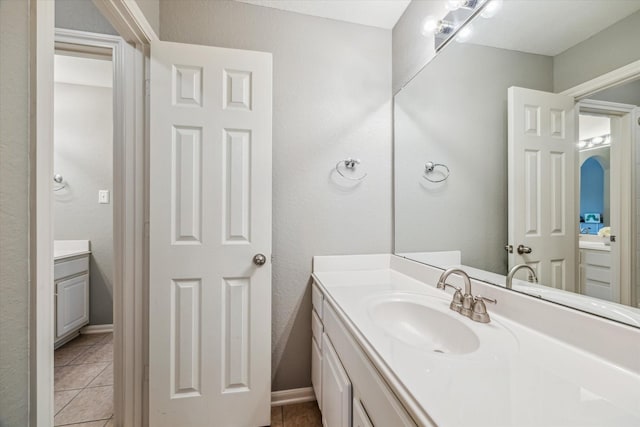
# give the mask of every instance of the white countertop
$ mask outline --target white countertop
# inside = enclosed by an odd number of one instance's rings
[[[451,295],[435,288],[435,284],[426,284],[387,266],[349,267],[347,258],[337,261],[333,272],[331,263],[317,256],[314,260],[314,276],[355,337],[374,362],[382,367],[389,383],[397,385],[396,392],[408,405],[417,421],[430,419],[440,426],[640,426],[640,375],[574,346],[562,342],[496,313],[488,306],[492,319],[491,324],[480,324],[447,309]],[[417,299],[426,298],[443,307],[449,315],[459,319],[480,337],[480,348],[474,352],[462,355],[433,353],[405,343],[387,333],[372,317],[369,310],[371,300],[384,297],[393,292],[409,293]],[[637,346],[629,345],[629,351],[635,351]],[[532,298],[532,305],[540,304]]]
[[[58,261],[64,259],[77,256],[86,255],[91,253],[90,248],[90,240],[54,240],[54,261]]]

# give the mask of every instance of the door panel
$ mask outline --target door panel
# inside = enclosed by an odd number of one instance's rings
[[[271,177],[272,63],[270,54],[156,41],[151,48],[150,237],[150,347],[149,386],[150,426],[256,426],[269,424],[271,380],[271,267],[269,261],[261,266],[252,263],[254,254],[261,253],[269,260],[271,253]]]
[[[509,181],[509,244],[513,245],[514,251],[509,257],[509,267],[523,263],[529,264],[536,270],[539,282],[545,285],[572,291],[576,290],[577,216],[575,206],[576,166],[576,137],[574,101],[571,97],[521,88],[513,87],[509,89],[508,171]],[[518,254],[517,249],[520,244],[532,249],[530,254]]]

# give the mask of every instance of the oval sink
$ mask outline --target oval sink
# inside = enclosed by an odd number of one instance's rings
[[[451,315],[460,316],[454,312],[448,313],[448,306],[443,306],[443,309],[432,307],[421,302],[416,302],[403,298],[394,297],[386,299],[373,301],[369,308],[369,313],[375,323],[393,337],[409,345],[437,353],[454,354],[464,354],[474,352],[479,348],[480,342],[476,334],[460,320]]]

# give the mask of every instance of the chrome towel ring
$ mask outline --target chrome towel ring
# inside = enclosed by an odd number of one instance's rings
[[[344,160],[338,161],[335,167],[336,172],[341,176],[346,179],[354,181],[360,181],[364,179],[367,175],[366,173],[359,177],[350,177],[345,175],[340,169],[340,164],[344,165],[344,168],[350,170],[355,170],[356,166],[360,164],[360,160],[358,159],[348,158]]]
[[[425,165],[425,172],[423,178],[431,182],[436,183],[442,182],[448,179],[450,172],[449,168],[444,164],[435,163],[429,160]],[[433,179],[428,176],[433,173],[437,167],[443,168],[445,172],[439,171],[442,175],[442,179]]]

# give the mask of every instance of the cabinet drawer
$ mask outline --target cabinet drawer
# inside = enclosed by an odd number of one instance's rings
[[[321,345],[317,342],[315,338],[312,338],[312,360],[311,379],[312,385],[317,402],[320,409],[322,412],[322,358]],[[322,338],[320,336],[320,343]]]
[[[319,317],[315,311],[316,310],[312,310],[312,330],[313,338],[319,343],[321,340],[322,335],[323,331],[323,326],[322,322]]]
[[[323,295],[315,283],[313,283],[312,288],[312,304],[313,308],[316,312],[321,320],[323,319]]]
[[[89,259],[88,255],[83,257],[77,258],[69,260],[57,262],[54,265],[54,280],[58,280],[62,278],[72,276],[89,270]]]
[[[611,264],[611,256],[609,252],[597,251],[584,251],[583,263],[587,265],[594,266],[610,268]]]
[[[360,347],[351,335],[345,328],[332,307],[325,300],[324,307],[324,317],[323,321],[325,332],[325,338],[329,337],[352,383],[353,387],[367,411],[368,417],[374,426],[387,427],[416,426],[416,424],[398,400]]]

